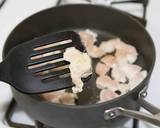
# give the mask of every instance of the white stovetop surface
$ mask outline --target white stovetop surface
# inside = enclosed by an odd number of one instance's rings
[[[32,14],[49,7],[55,6],[54,5],[57,0],[7,0],[6,4],[0,10],[0,59],[2,59],[2,51],[3,45],[7,37],[13,28],[20,22],[24,19]],[[149,8],[147,17],[148,19],[148,24],[147,29],[151,35],[155,43],[157,55],[156,63],[151,80],[148,92],[149,94],[147,98],[146,99],[155,105],[160,107],[160,99],[159,101],[160,95],[160,91],[159,87],[160,79],[160,67],[159,69],[160,61],[160,18],[158,13],[160,12],[160,8],[159,7],[160,1],[156,0],[151,0]],[[11,99],[12,95],[10,89],[10,88],[6,83],[0,82],[0,128],[5,128],[9,127],[5,125],[3,121],[3,117],[6,109]],[[152,128],[152,126],[148,124],[141,123],[141,124],[140,128]],[[20,119],[19,120],[23,119],[23,116],[18,116],[16,117]]]

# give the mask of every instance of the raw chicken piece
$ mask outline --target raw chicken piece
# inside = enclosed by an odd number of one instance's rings
[[[114,43],[116,49],[120,49],[124,48],[127,44],[120,39],[119,40],[118,39],[116,43]]]
[[[116,46],[120,41],[120,39],[118,38],[114,38],[112,39],[111,39],[107,41],[102,41],[100,45],[100,50],[101,48],[104,52],[105,50],[105,53],[111,53],[115,51],[116,50]]]
[[[102,57],[105,53],[105,51],[104,51],[98,47],[93,44],[97,41],[96,37],[97,39],[97,34],[92,31],[88,29],[84,31],[80,31],[79,33],[81,40],[87,51],[88,55],[94,58],[98,58]]]
[[[105,56],[101,59],[101,63],[102,62],[106,64],[106,66],[110,67],[114,68],[113,67],[117,66],[117,61],[115,56],[111,55],[107,55]]]
[[[60,102],[65,105],[75,105],[75,100],[79,98],[78,97],[76,94],[72,93],[71,93],[66,92],[62,94],[60,98]]]
[[[97,39],[96,40],[97,34],[88,29],[84,31],[80,31],[79,33],[81,40],[83,44],[86,48],[87,49],[93,47],[93,46]]]
[[[97,33],[96,33],[89,29],[84,30],[87,32],[85,33],[87,33],[93,37],[95,43],[97,40],[97,35],[98,37]]]
[[[144,71],[141,71],[142,76],[145,78],[147,77],[148,72],[146,70],[142,70]]]
[[[70,62],[70,63],[69,67],[72,79],[72,80],[75,85],[72,89],[74,93],[77,93],[82,91],[84,89],[82,89],[84,84],[83,83],[81,79],[82,77],[86,77],[90,75],[91,73],[92,75],[92,68],[91,59],[88,55],[87,53],[83,53],[76,49],[77,48],[72,47],[71,48],[67,48],[66,51],[65,51],[63,56],[65,60]]]
[[[115,54],[116,57],[119,64],[124,65],[122,64],[130,63],[131,64],[135,62],[137,58],[137,55],[131,54],[126,51],[122,50],[117,50]]]
[[[121,65],[121,69],[125,74],[130,81],[135,75],[141,71],[142,67],[139,66],[134,64],[126,64],[122,66]]]
[[[42,94],[41,95],[45,100],[55,103],[60,103],[60,99],[59,101],[61,95],[66,92],[64,91],[66,90],[59,90],[61,91],[56,91]]]
[[[89,56],[91,56],[93,58],[99,58],[106,54],[107,53],[98,47],[94,45],[91,47],[86,49]]]
[[[112,91],[114,91],[118,90],[118,83],[114,80],[112,80],[109,76],[105,75],[107,76],[99,76],[96,81],[97,88],[102,89],[108,89]]]
[[[116,45],[116,50],[117,48],[115,55],[117,58],[117,60],[120,64],[129,63],[131,64],[135,62],[137,59],[138,54],[135,47],[125,43],[121,42],[121,43],[118,44],[120,45]]]
[[[140,72],[139,72],[133,76],[135,77],[131,78],[133,79],[129,81],[130,90],[131,89],[133,89],[137,86],[145,79],[147,75],[147,71],[145,70]]]
[[[126,74],[119,68],[121,67],[114,67],[112,70],[111,74],[112,78],[115,78],[113,79],[119,82],[125,83],[127,81]]]
[[[130,88],[129,84],[118,84],[119,91],[122,93],[119,95],[127,94],[125,93],[129,92]]]
[[[103,89],[102,91],[101,89],[100,95],[100,99],[99,103],[111,100],[119,96],[114,92],[107,89]]]
[[[56,91],[48,93],[41,94],[42,97],[46,100],[51,102],[56,103],[67,105],[75,105],[75,100],[78,98],[76,94],[65,92],[65,90],[59,90],[61,91]]]
[[[96,64],[96,69],[95,70],[96,74],[101,75],[99,76],[104,75],[106,75],[106,72],[107,74],[110,69],[110,67],[109,67],[104,64],[100,62],[98,62],[97,66]]]

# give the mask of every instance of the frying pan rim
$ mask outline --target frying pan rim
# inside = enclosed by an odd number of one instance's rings
[[[5,54],[6,46],[10,44],[7,43],[10,37],[16,30],[19,27],[29,19],[34,16],[39,14],[42,13],[46,12],[50,10],[56,10],[58,7],[58,9],[63,8],[67,6],[71,7],[86,6],[87,7],[91,6],[97,8],[102,8],[110,10],[116,12],[114,13],[119,13],[119,14],[124,16],[131,20],[132,21],[140,27],[145,32],[149,39],[151,43],[153,50],[153,60],[151,66],[151,68],[149,69],[147,77],[136,87],[130,91],[123,95],[116,98],[112,100],[101,103],[96,104],[82,105],[65,105],[53,103],[48,101],[43,101],[39,103],[45,103],[53,105],[58,107],[72,109],[79,109],[92,108],[101,106],[117,102],[118,100],[122,100],[126,97],[132,94],[133,93],[144,84],[148,80],[151,75],[152,74],[155,63],[156,57],[156,51],[154,43],[151,37],[148,32],[141,23],[140,23],[135,19],[128,15],[127,13],[115,8],[110,7],[108,6],[100,5],[82,4],[72,4],[70,5],[63,5],[54,7],[50,7],[46,9],[39,11],[27,17],[15,26],[13,30],[10,32],[5,41],[5,43],[3,47],[3,53],[2,51],[3,60],[6,55]],[[30,97],[35,99],[34,96],[29,95]],[[24,95],[26,95],[25,93]]]

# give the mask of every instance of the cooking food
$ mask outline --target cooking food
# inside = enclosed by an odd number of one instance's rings
[[[118,82],[110,78],[110,77],[106,75],[101,75],[103,76],[99,76],[96,81],[97,87],[97,88],[102,89],[108,89],[114,91],[116,91],[118,88]]]
[[[137,59],[138,54],[135,47],[125,43],[121,41],[118,43],[117,44],[119,45],[116,45],[116,50],[117,48],[115,55],[117,59],[117,61],[121,64],[130,63],[130,64],[134,63]]]
[[[129,85],[127,84],[119,83],[118,86],[118,90],[115,92],[118,93],[120,95],[126,94],[129,90],[131,90]]]
[[[105,75],[109,72],[110,68],[110,67],[104,64],[105,63],[98,62],[95,69],[96,74],[101,75]]]
[[[102,41],[100,45],[100,49],[102,49],[102,50],[106,52],[104,53],[111,53],[115,51],[117,47],[117,44],[119,44],[120,40],[119,38],[114,38],[112,39],[111,39],[107,41]]]
[[[117,95],[119,94],[117,94],[113,91],[107,89],[103,89],[102,91],[101,89],[100,95],[100,99],[99,103],[111,100],[119,96]]]
[[[89,55],[93,58],[97,58],[102,57],[105,53],[106,52],[102,49],[94,45],[94,44],[97,40],[97,36],[99,36],[94,32],[88,29],[84,31],[80,31],[79,34],[82,42],[85,47],[88,54]]]
[[[114,67],[112,70],[111,75],[113,79],[119,82],[124,83],[127,81],[127,77],[124,71],[119,67]]]
[[[147,71],[146,70],[142,70],[144,71],[139,72],[136,74],[134,76],[129,82],[130,89],[131,89],[135,88],[139,83],[140,85],[140,81],[141,83],[147,75]]]
[[[101,51],[100,55],[99,52],[94,52],[94,54],[89,54],[94,50],[86,50],[90,52],[90,53],[87,53],[93,58],[99,58],[99,62],[97,64],[95,69],[95,73],[98,75],[97,78],[96,82],[97,88],[101,89],[100,96],[100,100],[98,103],[100,102],[107,101],[124,94],[128,92],[130,90],[136,87],[147,75],[147,71],[141,71],[142,69],[143,68],[138,65],[134,64],[137,59],[138,55],[136,48],[133,46],[124,42],[119,38],[114,38],[107,40],[105,40],[101,42],[99,47],[95,45],[95,43],[93,40],[93,36],[85,31],[80,31],[82,32],[79,32],[82,41],[85,45],[86,49],[90,49],[94,47],[95,47],[99,50],[96,51]],[[92,36],[92,41],[88,41],[84,40],[84,35],[83,34],[87,33],[85,37],[91,38]]]
[[[94,45],[90,48],[86,48],[88,55],[92,57],[93,58],[98,58],[102,57],[105,53],[103,50],[98,47]]]
[[[142,67],[139,66],[135,64],[124,64],[126,65],[122,65],[120,68],[129,80],[132,80],[134,76],[142,70]]]
[[[101,41],[99,46],[98,47],[95,43],[97,42],[98,34],[88,29],[87,30],[81,31],[78,32],[80,36],[82,42],[85,47],[86,51],[86,53],[84,53],[76,49],[75,47],[67,48],[63,56],[66,61],[70,62],[69,67],[71,75],[72,81],[75,85],[76,86],[72,87],[72,92],[68,93],[64,91],[60,91],[47,94],[43,95],[47,100],[58,103],[74,105],[77,98],[79,97],[75,94],[78,93],[83,93],[83,86],[84,84],[81,78],[85,78],[95,72],[97,74],[96,83],[96,87],[100,90],[98,103],[104,102],[115,98],[125,94],[129,91],[136,87],[147,75],[147,71],[146,70],[142,70],[142,67],[134,63],[137,61],[138,53],[135,47],[122,41],[120,38],[112,38],[108,40]],[[98,59],[98,60],[94,70],[92,63],[91,57],[93,60],[94,58]],[[58,93],[57,97],[55,95]],[[52,97],[52,93],[53,95],[53,100]],[[93,67],[93,71],[92,70]]]
[[[115,67],[117,64],[117,60],[115,56],[111,55],[107,55],[103,57],[100,61],[104,63],[105,65],[111,68]]]
[[[81,31],[79,32],[80,37],[83,44],[86,47],[86,50],[91,49],[93,47],[94,43],[96,41],[96,38],[97,36],[93,36],[94,35],[87,31]],[[94,34],[95,35],[95,34]]]
[[[81,78],[85,78],[89,76],[91,74],[92,74],[91,58],[89,57],[87,53],[83,53],[75,48],[73,47],[69,48],[68,47],[64,53],[64,56],[63,56],[65,60],[70,62],[69,68],[70,70],[72,80],[75,85],[76,86],[72,87],[73,93],[75,93],[82,92],[83,88],[83,84],[84,85],[82,80],[81,79]]]
[[[45,98],[45,99],[54,103],[56,103],[68,105],[75,105],[75,102],[78,98],[76,94],[72,93],[66,92],[66,90],[59,90],[61,91],[56,91],[48,93],[46,93],[42,94],[43,98]]]

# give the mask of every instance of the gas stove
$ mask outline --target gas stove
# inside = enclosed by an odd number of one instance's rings
[[[57,6],[64,4],[73,4],[77,3],[92,4],[102,4],[107,6],[111,6],[122,10],[125,11],[130,15],[137,19],[142,25],[146,26],[147,22],[146,17],[148,2],[148,0],[76,0],[78,1],[70,0],[56,0],[53,2],[52,0],[48,0],[48,4],[47,4],[44,6],[40,5],[46,2],[42,1],[44,0],[39,0],[39,4],[37,5],[42,6],[38,9],[33,9],[33,12],[31,12],[27,15],[19,20],[20,21],[32,14],[39,11],[40,10],[42,10],[48,7]],[[5,126],[8,125],[12,127],[19,128],[54,128],[49,126],[38,121],[34,121],[25,113],[19,108],[14,99],[12,99],[7,108],[4,118],[5,119],[4,123],[7,124],[4,126],[5,125],[2,126],[0,125],[1,128],[5,128],[8,126]],[[117,127],[120,128],[138,128],[139,124],[140,123],[136,120],[130,120],[123,126]],[[2,10],[1,9],[0,13],[3,12],[3,7],[4,5],[4,8],[10,3],[7,1],[2,7]],[[17,0],[17,4],[21,5],[22,4],[21,0]],[[33,3],[29,0],[28,3],[28,7],[30,1],[30,4],[36,5],[36,1],[35,4],[33,1]],[[25,4],[22,5],[25,7]],[[16,8],[16,7],[17,6],[13,7]],[[3,41],[3,40],[4,39],[0,40]],[[0,24],[1,26],[1,21]],[[10,27],[13,28],[15,27]],[[139,109],[138,107],[137,110]]]

